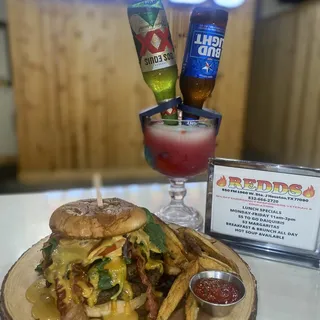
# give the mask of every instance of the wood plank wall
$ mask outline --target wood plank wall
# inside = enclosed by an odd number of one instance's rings
[[[151,171],[148,167],[142,154],[142,136],[137,114],[140,110],[153,105],[155,101],[152,93],[143,81],[139,67],[126,13],[125,5],[111,2],[103,4],[83,1],[7,0],[9,25],[14,78],[15,96],[18,112],[17,124],[18,132],[20,177],[25,180],[69,177],[71,171],[73,179],[80,172],[103,169],[112,175],[151,175]],[[218,81],[213,95],[206,105],[221,112],[224,118],[218,142],[217,155],[236,158],[240,157],[243,146],[244,121],[246,114],[246,101],[255,5],[255,0],[249,0],[241,7],[231,12]],[[189,23],[190,8],[170,7],[167,12],[180,70]]]
[[[316,167],[320,167],[320,87],[319,83],[320,77],[320,1],[308,1],[290,11],[268,19],[257,21],[253,56],[252,76],[249,93],[248,118],[246,140],[246,156],[251,159]]]

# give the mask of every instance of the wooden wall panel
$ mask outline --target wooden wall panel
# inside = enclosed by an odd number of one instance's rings
[[[260,160],[309,166],[320,167],[320,142],[319,138],[320,112],[320,89],[319,85],[320,63],[319,51],[320,47],[320,1],[311,1],[299,6],[293,10],[275,17],[258,21],[256,28],[256,35],[253,53],[253,62],[251,82],[249,94],[248,119],[246,138],[246,153],[248,157]]]
[[[147,166],[142,153],[142,135],[137,113],[142,109],[154,104],[154,96],[144,82],[140,71],[124,5],[111,2],[103,4],[81,1],[7,0],[14,74],[15,96],[18,109],[18,130],[20,171],[23,178],[41,173],[64,172],[103,169],[119,171],[137,169],[146,170]],[[248,0],[243,6],[231,12],[217,84],[213,96],[207,101],[207,106],[223,113],[223,123],[218,141],[217,156],[240,158],[243,145],[244,120],[246,115],[246,101],[255,5],[255,0]],[[190,8],[170,7],[167,12],[180,70],[189,23]]]

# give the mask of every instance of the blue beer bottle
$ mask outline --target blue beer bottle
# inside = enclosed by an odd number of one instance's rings
[[[214,88],[223,46],[224,38],[228,20],[228,12],[226,11],[209,7],[196,7],[191,14],[189,30],[184,56],[180,80],[180,87],[185,105],[196,107],[201,109],[205,101],[210,95]],[[183,120],[196,119],[196,116],[184,113]]]

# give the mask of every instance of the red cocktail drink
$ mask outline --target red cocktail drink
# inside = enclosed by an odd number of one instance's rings
[[[186,194],[185,182],[191,177],[206,171],[208,167],[208,159],[214,157],[216,142],[216,127],[217,123],[215,119],[193,120],[174,120],[166,119],[166,124],[161,120],[154,120],[147,117],[143,127],[145,152],[145,157],[149,165],[155,170],[165,175],[169,178],[170,184],[169,192],[171,199],[170,204],[162,208],[156,213],[163,221],[201,230],[203,222],[201,214],[195,209],[189,206],[184,203],[184,198]]]
[[[194,176],[206,170],[208,165],[208,158],[213,157],[215,149],[215,130],[214,126],[207,126],[206,124],[199,122],[195,125],[183,125],[171,126],[165,125],[161,122],[155,122],[145,127],[144,138],[145,147],[147,148],[148,161],[153,168],[161,173],[170,177],[183,177],[185,178]]]

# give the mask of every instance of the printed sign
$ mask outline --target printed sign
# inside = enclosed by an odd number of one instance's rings
[[[287,251],[291,248],[297,249],[301,252],[306,251],[317,254],[319,247],[320,201],[320,178],[317,170],[295,167],[287,167],[279,168],[282,166],[259,163],[256,167],[254,163],[217,159],[212,161],[212,168],[209,182],[210,186],[209,190],[207,208],[206,231],[230,237],[246,239],[247,243],[260,244],[274,245]]]

